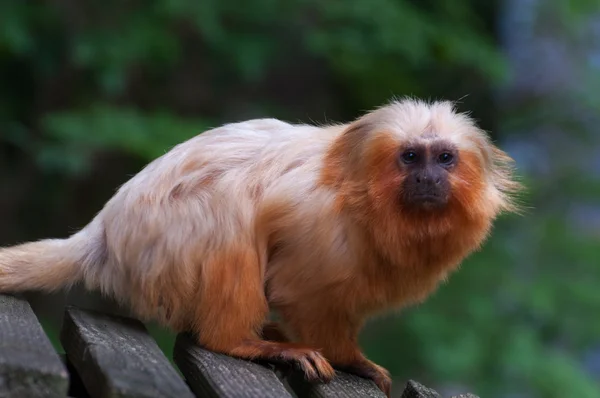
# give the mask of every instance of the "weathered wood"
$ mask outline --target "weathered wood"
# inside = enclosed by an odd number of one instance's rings
[[[0,397],[29,397],[33,398],[42,397],[65,397],[68,391],[69,381],[68,374],[59,357],[38,321],[36,316],[27,301],[12,296],[0,295]]]
[[[193,338],[187,334],[181,334],[177,336],[174,352],[174,360],[185,377],[195,394],[200,397],[229,398],[252,398],[256,397],[269,398],[279,398],[292,397],[285,387],[272,370],[260,364],[209,351],[195,344]]]
[[[336,376],[330,383],[309,383],[305,381],[303,375],[298,372],[294,372],[287,378],[290,386],[299,398],[385,398],[385,394],[370,380],[365,379],[352,374],[336,371]]]
[[[89,394],[88,394],[86,389],[77,372],[64,353],[59,355],[62,362],[66,367],[70,377],[70,381],[68,393],[68,398],[90,398]]]
[[[157,397],[190,398],[194,396],[181,377],[171,365],[158,346],[148,333],[144,325],[137,320],[80,310],[69,306],[65,312],[64,323],[61,332],[61,340],[69,361],[77,371],[91,397],[131,397],[142,398]]]
[[[428,388],[413,380],[409,380],[401,397],[402,398],[442,398],[437,392],[432,389]]]

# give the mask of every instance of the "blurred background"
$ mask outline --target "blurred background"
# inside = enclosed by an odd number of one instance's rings
[[[469,391],[483,397],[600,397],[600,90],[600,0],[454,0],[286,0],[159,0],[151,1],[5,0],[0,5],[0,245],[51,237],[65,237],[88,222],[123,182],[173,145],[218,124],[257,117],[276,117],[292,122],[348,121],[396,96],[457,100],[459,110],[470,112],[504,149],[517,160],[518,172],[529,189],[522,200],[528,208],[525,216],[502,216],[486,246],[466,262],[457,274],[423,305],[373,320],[360,337],[368,357],[391,370],[398,395],[407,379],[416,379],[446,395]],[[113,309],[108,300],[76,290],[68,294],[27,295],[57,348],[64,304]],[[173,336],[166,330],[150,325],[162,348],[170,357]]]

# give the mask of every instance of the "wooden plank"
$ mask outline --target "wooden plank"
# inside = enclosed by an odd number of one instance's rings
[[[66,310],[61,335],[61,340],[69,361],[73,365],[91,397],[147,398],[154,397],[192,398],[193,394],[182,378],[171,365],[142,323],[136,320],[77,309],[69,306]]]
[[[373,398],[386,398],[385,394],[370,380],[351,374],[336,370],[336,376],[330,383],[310,383],[306,382],[302,374],[298,372],[292,372],[288,378],[289,384],[299,398]]]
[[[239,359],[206,350],[195,344],[193,338],[187,334],[179,334],[176,339],[174,354],[174,360],[186,378],[191,388],[198,397],[231,398],[283,398],[292,396],[271,369],[258,363]]]
[[[413,380],[409,380],[401,397],[402,398],[441,398],[440,394],[434,390],[430,388],[426,387],[419,383]],[[454,396],[450,398],[480,398],[475,395],[468,393],[466,394],[462,394]]]
[[[441,398],[441,396],[435,391],[429,388],[428,388],[417,382],[412,380],[409,380],[401,397],[402,398]]]
[[[66,354],[61,354],[60,357],[62,362],[66,367],[70,377],[70,382],[68,394],[68,398],[90,398],[89,394],[88,394],[86,389],[77,372],[66,356]]]
[[[59,356],[44,332],[28,302],[22,299],[6,295],[0,295],[0,397],[65,397],[68,391],[69,383],[68,373]]]

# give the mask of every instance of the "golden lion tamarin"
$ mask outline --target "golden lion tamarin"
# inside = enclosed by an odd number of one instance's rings
[[[487,238],[494,220],[501,212],[516,210],[513,197],[520,187],[513,176],[512,162],[466,114],[457,113],[451,103],[398,99],[364,115],[351,123],[325,126],[293,125],[272,118],[222,125],[182,143],[151,163],[122,186],[90,223],[67,239],[48,239],[0,249],[0,291],[57,290],[81,281],[90,289],[97,289],[125,303],[143,320],[155,319],[177,331],[194,331],[200,346],[240,358],[290,362],[300,367],[310,381],[328,381],[334,376],[333,366],[373,380],[389,396],[391,382],[387,371],[364,357],[356,340],[364,321],[371,315],[392,308],[399,308],[422,301]],[[271,308],[281,316],[280,324],[266,321]]]

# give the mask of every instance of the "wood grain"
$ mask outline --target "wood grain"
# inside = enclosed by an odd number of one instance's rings
[[[292,397],[275,373],[269,368],[260,364],[209,351],[195,344],[192,338],[186,334],[181,334],[177,336],[174,353],[174,360],[186,378],[191,388],[198,397],[231,398],[279,398]]]
[[[61,334],[61,340],[68,359],[77,372],[91,397],[147,398],[156,397],[190,398],[194,396],[183,379],[169,362],[142,323],[136,320],[81,310],[69,306],[65,313],[64,322]]]
[[[299,398],[371,398],[385,398],[385,394],[371,381],[345,372],[336,371],[336,376],[330,383],[322,384],[312,384],[305,381],[302,374],[295,372],[290,375],[288,379],[290,386]]]

